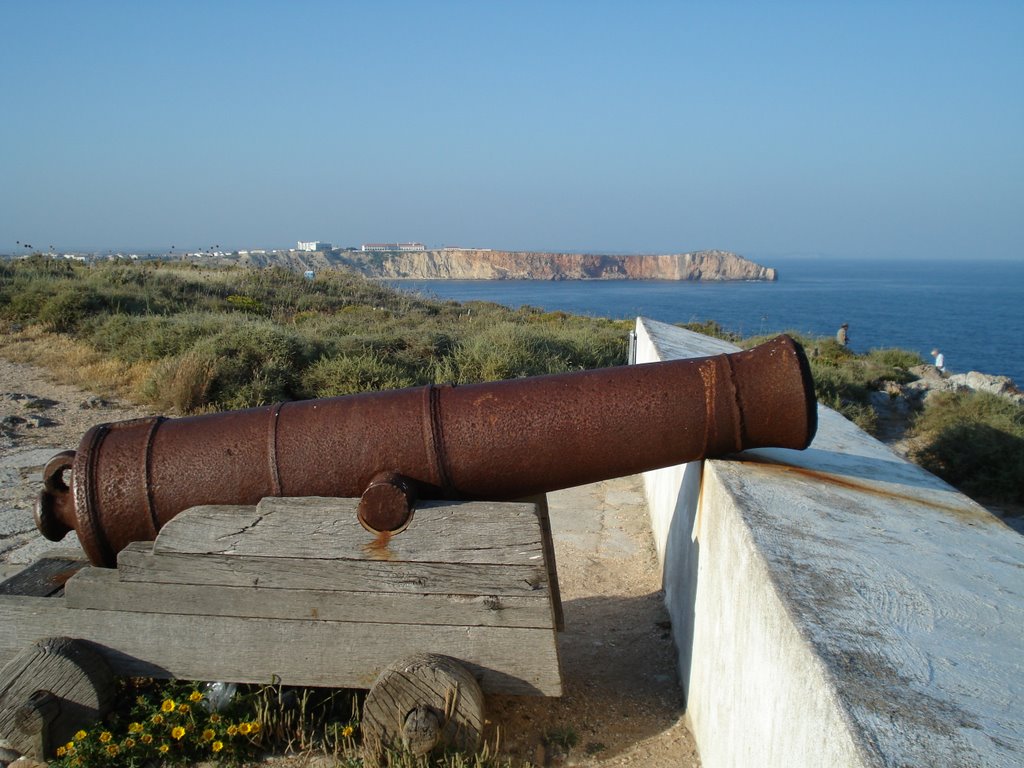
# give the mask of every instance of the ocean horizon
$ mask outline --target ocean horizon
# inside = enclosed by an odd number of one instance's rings
[[[500,280],[388,280],[394,287],[431,297],[461,301],[488,301],[515,308],[527,305],[545,310],[619,319],[641,316],[669,323],[716,321],[726,330],[745,336],[791,331],[815,337],[833,336],[843,322],[849,324],[850,348],[857,352],[896,347],[916,352],[929,362],[932,348],[941,349],[950,372],[976,371],[1011,377],[1018,386],[1024,386],[1024,317],[1019,309],[1024,297],[1024,261],[953,261],[849,259],[814,257],[788,257],[753,261],[778,270],[777,282],[626,281],[610,280],[566,281]]]

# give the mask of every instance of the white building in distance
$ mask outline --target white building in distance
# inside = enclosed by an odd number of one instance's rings
[[[360,249],[365,252],[376,251],[397,251],[401,252],[414,251],[425,251],[426,247],[421,243],[413,242],[407,243],[379,243],[363,244]]]
[[[326,251],[332,249],[332,244],[327,242],[319,241],[298,241],[297,246],[297,250],[311,252],[315,251]]]

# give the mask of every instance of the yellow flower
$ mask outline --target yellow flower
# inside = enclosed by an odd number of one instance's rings
[[[161,744],[158,749],[159,753],[164,754],[166,754],[169,750],[169,746],[166,744]]]
[[[119,752],[119,747],[115,744],[109,744],[106,748],[107,754],[111,756],[116,756]]]
[[[341,732],[342,736],[346,738],[352,736],[354,730],[351,725],[346,725]]]
[[[161,706],[161,710],[166,713],[172,712],[175,708],[176,704],[173,699],[168,698],[163,701]]]
[[[79,730],[74,734],[73,739],[75,741],[82,741],[87,737],[87,733],[83,730]]]
[[[122,744],[125,749],[130,749],[134,747],[136,743],[135,740],[129,737],[124,740]]]
[[[232,724],[227,729],[227,733],[229,736],[233,736],[237,734],[239,729],[236,725]]]
[[[135,722],[129,723],[128,732],[131,733],[138,733],[142,731],[143,727],[141,723]]]
[[[221,719],[220,715],[216,713],[212,713],[209,717],[209,722],[216,724],[220,723]]]
[[[177,706],[177,710],[179,713],[186,714],[190,712],[190,705],[183,703]]]
[[[177,726],[171,730],[171,734],[174,739],[179,740],[185,735],[185,730],[182,726]]]
[[[60,746],[55,750],[57,758],[62,757],[66,754],[66,748],[63,746]]]
[[[100,743],[106,743],[110,741],[112,737],[112,733],[105,731],[100,734],[99,739]]]
[[[73,740],[65,745],[65,751],[69,754],[73,754],[76,750]]]
[[[211,741],[214,737],[216,735],[214,730],[208,728],[203,731],[201,735],[202,741]]]
[[[143,743],[147,745],[151,743],[153,739],[152,735],[148,733],[143,733],[140,739]]]
[[[257,721],[252,721],[250,724],[251,732],[254,734],[259,733],[261,729],[261,724]]]
[[[140,695],[136,697],[136,704],[139,706],[145,706],[146,704],[146,700],[144,696]]]
[[[198,702],[203,698],[203,694],[198,691],[193,691],[188,698],[192,702]]]
[[[238,725],[238,732],[242,734],[242,735],[246,735],[250,733],[251,729],[251,725],[247,722],[243,722]]]
[[[164,723],[164,718],[161,714],[157,713],[151,717],[151,722],[157,725]]]
[[[221,741],[214,741],[211,746],[211,750],[216,753],[222,750],[224,745]]]

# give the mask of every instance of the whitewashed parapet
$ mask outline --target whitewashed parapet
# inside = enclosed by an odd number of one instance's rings
[[[687,702],[687,713],[705,768],[828,766],[1024,766],[1024,538],[941,480],[902,459],[832,410],[819,406],[819,433],[807,451],[767,449],[646,473],[645,483]],[[643,318],[637,320],[637,362],[707,355],[736,349],[718,340]]]

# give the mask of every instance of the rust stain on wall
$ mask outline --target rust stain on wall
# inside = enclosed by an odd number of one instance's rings
[[[958,517],[987,522],[994,522],[997,518],[968,500],[963,504],[947,504],[916,495],[891,491],[869,482],[857,481],[843,475],[797,466],[762,456],[744,455],[731,459],[743,463],[756,464],[783,472],[790,473],[821,483],[867,494],[877,497],[912,503],[950,513]]]

